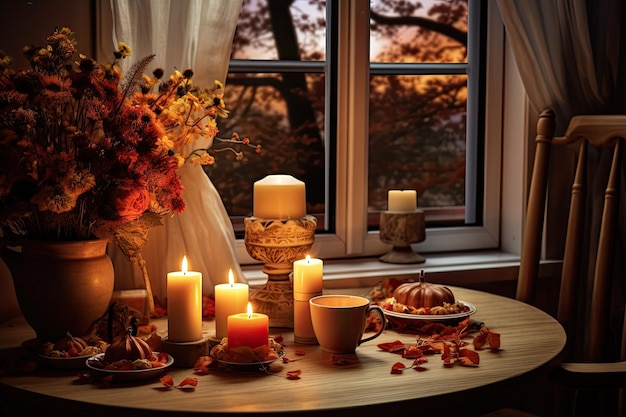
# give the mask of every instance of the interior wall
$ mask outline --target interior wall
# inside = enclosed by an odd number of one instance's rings
[[[95,9],[95,0],[90,0],[0,0],[0,49],[13,58],[13,67],[19,69],[28,69],[28,61],[23,57],[22,50],[25,45],[44,46],[46,37],[57,28],[66,26],[76,33],[78,51],[90,57],[94,57]],[[6,319],[21,314],[15,295],[12,279],[9,271],[4,262],[0,261],[0,322]]]
[[[46,37],[57,28],[66,26],[76,33],[76,39],[78,43],[78,51],[92,58],[95,52],[94,42],[95,24],[95,0],[32,0],[28,1],[0,0],[0,48],[13,58],[13,64],[15,68],[27,68],[28,64],[22,53],[23,47],[27,45],[44,46]]]

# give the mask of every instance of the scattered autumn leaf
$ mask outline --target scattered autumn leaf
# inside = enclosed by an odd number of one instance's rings
[[[197,378],[192,377],[188,377],[182,380],[182,382],[175,387],[180,388],[192,388],[196,386],[197,386],[198,380]]]
[[[397,341],[378,344],[377,347],[382,350],[394,353],[402,353],[404,350],[406,346],[405,344],[398,340],[395,340]]]
[[[174,387],[174,383],[173,379],[170,375],[166,375],[162,377],[161,376],[160,381],[164,386],[169,388]]]
[[[296,380],[301,378],[301,370],[294,370],[290,371],[287,371],[286,376],[287,379],[292,380]]]
[[[480,349],[485,345],[487,341],[487,337],[485,333],[481,332],[479,334],[474,337],[472,342],[475,349]]]
[[[428,362],[428,359],[424,358],[425,357],[421,357],[416,359],[415,359],[412,366],[416,371],[424,371],[427,369],[421,366],[422,365]]]
[[[459,357],[459,360],[461,360],[462,364],[466,365],[467,364],[465,359],[469,360],[472,366],[473,365],[478,365],[480,361],[480,358],[478,353],[472,350],[468,349],[459,349],[458,353]]]
[[[500,334],[496,332],[490,331],[487,335],[487,339],[490,349],[500,349]]]
[[[403,363],[397,362],[392,366],[391,370],[391,374],[401,374],[402,372],[406,367]]]
[[[409,346],[404,349],[404,350],[402,354],[402,357],[408,359],[416,359],[422,357],[423,357],[424,353],[423,352],[419,347],[415,346]]]
[[[210,369],[217,367],[217,362],[209,356],[205,355],[199,357],[193,367],[194,373],[200,375],[204,375],[208,374]]]

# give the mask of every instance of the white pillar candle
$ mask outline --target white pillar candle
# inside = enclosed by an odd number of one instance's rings
[[[270,175],[254,183],[253,192],[253,216],[258,218],[267,219],[297,219],[306,216],[306,199],[305,184],[292,176],[279,174],[280,175]]]
[[[294,261],[293,266],[293,289],[294,293],[309,294],[316,294],[322,292],[323,280],[323,261],[319,259],[311,258],[308,254],[305,259]]]
[[[317,344],[317,340],[313,328],[311,320],[309,299],[322,294],[323,280],[323,262],[319,259],[312,259],[308,254],[305,259],[295,261],[293,265],[294,311],[294,342],[304,344]]]
[[[415,190],[389,190],[388,195],[388,211],[407,212],[411,212],[417,210],[417,194]]]
[[[167,273],[167,305],[168,327],[168,340],[174,342],[192,342],[202,339],[202,275],[200,272],[188,271],[187,260],[184,256],[181,271]]]
[[[229,270],[229,283],[225,284],[219,284],[215,286],[215,307],[216,329],[216,338],[221,339],[227,336],[228,322],[228,316],[239,313],[245,313],[247,308],[249,293],[249,286],[244,283],[235,283],[232,270]]]

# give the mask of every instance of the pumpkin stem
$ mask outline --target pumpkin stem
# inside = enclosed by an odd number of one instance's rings
[[[422,269],[419,274],[419,281],[422,285],[425,281],[425,273],[423,269]]]

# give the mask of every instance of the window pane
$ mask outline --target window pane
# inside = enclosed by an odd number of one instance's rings
[[[233,52],[231,59],[282,60],[323,61],[325,57],[325,36],[326,18],[325,1],[296,0],[290,1],[244,0],[233,44]]]
[[[467,61],[467,35],[468,25],[467,0],[407,0],[403,1],[383,0],[371,0],[370,58],[372,62],[461,63]]]
[[[370,106],[369,175],[369,206],[371,210],[387,210],[387,190],[392,189],[414,189],[418,191],[420,208],[463,206],[465,202],[465,182],[466,80],[465,76],[379,76],[371,78]]]
[[[369,216],[368,227],[376,228],[378,223],[377,211],[387,210],[387,193],[389,189],[415,189],[418,193],[418,207],[425,210],[428,224],[463,224],[466,200],[466,168],[468,80],[466,73],[468,8],[466,0],[438,1],[412,1],[394,2],[382,0],[371,0],[372,18],[370,25],[370,35],[372,42],[372,75],[370,83],[370,119],[368,197]],[[398,68],[394,63],[413,63]]]
[[[228,136],[234,131],[249,136],[253,142],[262,144],[262,155],[250,155],[243,161],[230,162],[210,171],[210,175],[223,198],[225,206],[233,221],[237,235],[241,237],[243,218],[252,215],[252,195],[253,183],[267,175],[279,173],[292,175],[306,184],[308,214],[323,216],[326,209],[326,191],[324,138],[325,128],[325,89],[326,1],[297,0],[291,1],[244,0],[234,40],[230,72],[226,82],[225,101],[232,114],[219,125],[221,135]],[[318,229],[325,227],[323,221],[318,221]]]
[[[209,175],[222,196],[227,212],[234,217],[244,217],[252,215],[252,193],[253,183],[267,175],[279,173],[289,174],[305,182],[307,191],[307,213],[320,216],[325,211],[325,157],[322,145],[324,138],[324,74],[309,74],[288,72],[268,74],[232,74],[228,77],[225,101],[231,110],[230,117],[220,122],[220,136],[229,137],[233,131],[240,132],[251,138],[254,143],[260,143],[263,147],[260,155],[250,152],[245,153],[244,161],[236,161],[232,154],[218,160],[218,165],[209,168]],[[240,230],[240,219],[234,221],[237,230]]]

